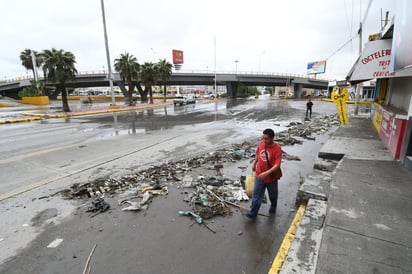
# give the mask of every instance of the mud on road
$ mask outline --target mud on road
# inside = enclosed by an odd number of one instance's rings
[[[46,230],[14,258],[0,266],[0,273],[78,273],[83,271],[85,263],[93,246],[97,244],[91,263],[93,273],[267,273],[279,246],[294,214],[294,204],[297,187],[312,167],[320,147],[327,138],[327,131],[336,124],[335,117],[326,117],[325,120],[318,120],[317,124],[291,125],[287,131],[277,135],[285,153],[282,165],[285,175],[280,181],[279,212],[275,217],[261,217],[254,223],[245,219],[241,209],[229,206],[228,215],[216,214],[204,219],[206,227],[191,216],[179,215],[178,211],[191,211],[200,215],[193,206],[200,202],[191,199],[198,194],[197,188],[201,180],[215,178],[218,185],[206,185],[208,189],[220,197],[232,199],[247,209],[249,202],[236,200],[232,194],[233,187],[242,188],[241,177],[250,173],[250,163],[258,139],[250,140],[227,149],[210,152],[191,158],[169,163],[165,166],[154,166],[120,178],[101,178],[93,182],[75,184],[65,191],[58,193],[75,199],[76,210],[73,217],[58,225],[46,221],[53,217],[53,205],[49,204],[49,209],[32,221]],[[126,206],[118,201],[140,202],[143,197],[129,198],[158,190],[157,198],[148,200],[148,210],[122,211]],[[88,212],[92,199],[102,196],[110,208],[102,213]],[[46,248],[57,239],[62,239],[62,243],[54,248]],[[231,191],[217,191],[222,186],[229,187]],[[38,197],[52,202],[55,197]],[[261,211],[267,212],[267,206],[263,205]],[[196,194],[190,198],[191,192]],[[208,194],[207,202],[211,201]]]

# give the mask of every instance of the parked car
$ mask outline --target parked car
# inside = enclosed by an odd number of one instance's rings
[[[204,95],[204,97],[202,98],[207,99],[213,100],[218,96],[215,94],[211,94],[213,93]]]
[[[173,100],[174,105],[183,105],[192,104],[196,103],[196,99],[194,95],[192,94],[187,94],[185,95],[180,95],[176,96]]]

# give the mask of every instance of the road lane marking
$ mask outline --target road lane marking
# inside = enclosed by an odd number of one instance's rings
[[[41,150],[33,152],[15,156],[8,158],[0,160],[0,164],[3,164],[13,162],[20,161],[24,159],[29,158],[33,156],[36,156],[44,154],[51,152],[57,151],[82,145],[86,143],[87,142],[82,142],[80,143],[72,144],[58,147]]]
[[[134,154],[142,151],[146,149],[150,148],[177,138],[180,138],[185,135],[177,135],[166,139],[159,142],[154,143],[143,148],[129,152],[117,157],[112,158],[103,162],[98,163],[90,166],[83,169],[74,171],[64,175],[51,177],[42,180],[38,182],[33,183],[29,185],[19,187],[15,189],[0,195],[0,201],[10,198],[34,189],[57,181],[71,176],[74,174],[78,174],[80,173],[100,166],[120,159]],[[36,155],[35,154],[39,153],[39,154],[47,152],[48,150],[42,150],[44,151],[35,152],[30,154]],[[52,151],[60,149],[61,148],[49,149]],[[67,147],[73,146],[73,145],[68,145]],[[21,157],[17,156],[13,158]],[[5,161],[0,161],[0,162],[1,163]],[[7,160],[12,159],[10,158],[6,160]]]
[[[0,194],[0,201],[6,200],[7,199],[18,195],[31,190],[37,188],[46,184],[54,182],[58,180],[66,177],[70,175],[66,175],[64,176],[57,176],[51,177],[29,185],[19,187],[12,190],[3,194]]]

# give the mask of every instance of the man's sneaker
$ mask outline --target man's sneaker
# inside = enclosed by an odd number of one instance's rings
[[[249,211],[246,215],[247,218],[254,220],[256,219],[256,215],[252,215]]]
[[[276,212],[276,208],[274,209],[270,208],[269,210],[269,214],[275,214]]]

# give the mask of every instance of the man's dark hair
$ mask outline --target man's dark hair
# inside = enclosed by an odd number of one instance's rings
[[[272,139],[274,139],[275,134],[273,130],[268,128],[269,129],[265,129],[263,132],[263,134],[267,135],[268,136]]]

